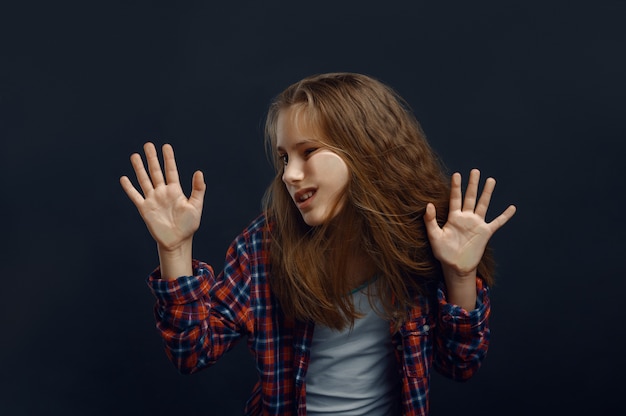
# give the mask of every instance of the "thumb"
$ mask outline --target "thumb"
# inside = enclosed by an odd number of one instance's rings
[[[206,189],[206,185],[204,181],[203,173],[200,171],[196,171],[193,176],[192,181],[192,191],[189,200],[191,203],[200,208],[202,207],[205,193]]]
[[[436,209],[433,203],[428,203],[426,207],[425,213],[423,217],[427,231],[430,235],[431,234],[441,229],[439,226],[436,219]]]

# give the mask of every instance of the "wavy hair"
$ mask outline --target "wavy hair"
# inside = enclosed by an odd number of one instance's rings
[[[356,253],[365,253],[376,269],[376,292],[383,309],[376,311],[385,318],[401,324],[416,295],[432,296],[431,284],[442,280],[441,264],[434,258],[427,236],[423,218],[427,203],[432,202],[436,208],[438,221],[441,226],[447,218],[450,191],[449,178],[440,160],[431,147],[407,103],[390,87],[369,76],[351,73],[330,73],[308,77],[288,87],[273,100],[268,111],[265,127],[266,148],[272,156],[276,174],[264,197],[264,211],[272,225],[270,235],[271,287],[286,315],[295,319],[315,321],[331,328],[340,329],[350,325],[360,316],[351,301],[351,282],[345,278],[348,268],[347,260]],[[281,111],[293,107],[319,135],[318,140],[341,156],[349,168],[350,177],[344,196],[345,204],[330,223],[314,227],[307,226],[282,181],[284,165],[276,150],[277,120]],[[478,274],[490,284],[493,278],[493,262],[488,249],[479,265]]]

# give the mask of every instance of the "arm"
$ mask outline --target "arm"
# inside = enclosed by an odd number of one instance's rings
[[[163,145],[163,156],[165,171],[165,177],[162,171],[154,144],[146,142],[144,149],[150,174],[145,169],[141,156],[135,153],[131,157],[131,162],[143,195],[133,186],[129,178],[125,176],[121,177],[120,182],[125,192],[136,207],[157,244],[160,261],[161,278],[168,280],[172,280],[180,276],[187,276],[192,275],[192,245],[193,235],[199,227],[206,185],[204,184],[202,172],[196,171],[193,177],[191,198],[185,196],[180,185],[173,149],[169,144]]]
[[[248,333],[252,330],[248,319],[250,288],[250,275],[246,256],[241,256],[241,251],[234,242],[228,250],[225,272],[216,277],[211,267],[203,262],[193,261],[194,276],[182,276],[175,280],[161,279],[157,268],[149,277],[147,283],[157,300],[154,309],[157,328],[163,340],[167,356],[177,369],[184,374],[194,373],[213,364],[239,340],[242,333]]]
[[[438,328],[435,340],[436,346],[435,367],[440,373],[457,380],[467,380],[478,370],[487,352],[490,334],[488,319],[490,313],[489,290],[477,276],[477,269],[488,242],[492,235],[514,215],[516,208],[512,205],[490,223],[485,222],[485,218],[495,183],[494,178],[487,178],[483,191],[477,203],[480,172],[474,168],[470,174],[465,198],[463,200],[461,189],[461,176],[457,172],[452,176],[450,202],[450,207],[447,220],[443,227],[438,226],[434,204],[428,204],[424,218],[429,239],[435,256],[441,263],[444,276],[444,285],[438,289]]]
[[[235,251],[234,246],[230,248],[227,266],[229,271],[228,278],[216,277],[211,267],[204,263],[192,260],[192,238],[200,223],[205,186],[201,172],[196,172],[193,177],[193,188],[190,198],[186,198],[181,189],[173,150],[170,145],[163,145],[165,176],[161,170],[155,147],[152,143],[145,143],[144,149],[148,165],[148,173],[139,154],[132,154],[131,160],[142,194],[133,186],[129,178],[125,176],[120,179],[121,186],[136,207],[157,244],[161,266],[148,277],[148,284],[157,300],[154,311],[158,329],[163,339],[168,357],[181,373],[192,373],[213,363],[239,339],[243,319],[247,316],[247,291],[242,286],[249,284],[247,262],[244,250]],[[232,294],[231,290],[239,296],[236,301],[229,297],[226,303],[223,298]],[[236,285],[235,289],[231,288],[226,285]]]
[[[449,214],[447,221],[443,227],[439,227],[436,218],[436,211],[433,204],[428,204],[424,218],[429,240],[435,256],[441,263],[449,302],[456,304],[468,311],[475,309],[476,299],[476,270],[491,236],[515,214],[516,208],[512,205],[490,223],[485,222],[485,218],[495,184],[495,180],[491,177],[487,179],[479,199],[476,203],[480,173],[477,169],[473,169],[470,174],[466,195],[463,200],[461,189],[461,176],[456,172],[452,177]]]
[[[469,311],[456,304],[448,302],[444,288],[440,287],[438,291],[438,310],[434,354],[434,368],[441,374],[454,380],[469,380],[480,367],[488,351],[490,335],[489,322],[490,308],[489,289],[480,278],[477,278],[474,285],[475,289],[475,308]]]

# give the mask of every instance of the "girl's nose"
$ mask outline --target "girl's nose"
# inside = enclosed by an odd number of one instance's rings
[[[304,175],[302,167],[297,161],[289,161],[287,165],[284,168],[282,179],[284,183],[289,184],[293,184],[303,179]]]

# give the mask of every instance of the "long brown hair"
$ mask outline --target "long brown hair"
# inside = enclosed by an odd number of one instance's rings
[[[436,206],[438,222],[442,225],[447,217],[449,200],[449,179],[441,162],[428,143],[422,130],[407,104],[393,89],[371,77],[352,73],[331,73],[308,77],[290,86],[275,98],[269,108],[265,131],[266,145],[273,157],[276,174],[264,197],[265,214],[272,224],[270,237],[271,287],[287,316],[303,320],[309,319],[335,329],[340,329],[352,324],[359,316],[349,296],[351,283],[345,276],[348,268],[347,260],[357,252],[366,253],[377,271],[376,292],[382,304],[381,315],[400,324],[417,294],[428,295],[429,283],[438,282],[442,277],[440,263],[434,258],[427,236],[423,218],[427,203],[432,202]],[[349,169],[350,177],[342,209],[330,223],[315,227],[308,226],[295,206],[282,180],[284,166],[276,151],[276,137],[278,114],[288,108],[296,108],[320,135],[320,140],[343,158]],[[490,253],[486,251],[478,271],[482,278],[491,283],[493,266]]]

